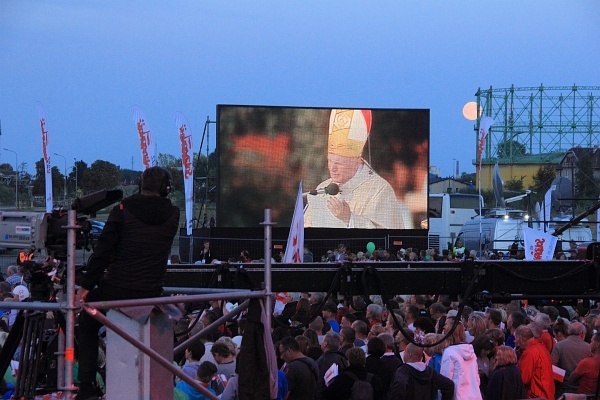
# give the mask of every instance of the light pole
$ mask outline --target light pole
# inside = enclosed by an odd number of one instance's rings
[[[14,154],[15,154],[15,206],[17,210],[18,208],[18,157],[17,152],[11,150],[6,148],[3,148],[3,150],[10,152]]]
[[[64,156],[57,153],[53,153],[53,154],[62,158],[63,158],[64,162],[64,201],[66,201],[66,195],[67,187],[66,189],[67,184],[66,165],[66,159]]]
[[[78,159],[74,158],[75,177],[75,197],[77,197],[78,181],[78,173],[77,160]]]

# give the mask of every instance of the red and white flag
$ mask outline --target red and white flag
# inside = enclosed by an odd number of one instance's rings
[[[480,171],[481,169],[481,164],[483,156],[483,151],[485,147],[486,139],[489,132],[489,129],[494,122],[492,118],[488,116],[481,118],[480,123],[478,143],[478,163]]]
[[[302,184],[300,181],[299,188],[289,235],[288,238],[284,259],[284,263],[303,263],[304,243],[304,216],[303,207]]]
[[[140,107],[136,106],[131,107],[134,122],[136,126],[140,141],[140,147],[142,155],[142,161],[145,169],[156,165],[156,158],[154,148],[154,144],[151,137],[151,132],[145,116]]]
[[[551,235],[547,233],[527,227],[523,227],[523,232],[525,252],[525,259],[528,261],[536,260],[547,261],[552,260],[557,243],[557,237]]]
[[[44,163],[45,179],[45,204],[47,213],[51,213],[53,208],[52,180],[52,176],[49,143],[49,137],[45,109],[42,103],[38,101],[38,110],[42,139],[42,150]]]
[[[176,112],[174,116],[181,144],[182,154],[182,168],[184,183],[185,200],[186,220],[186,233],[188,236],[192,234],[193,214],[193,165],[192,158],[193,154],[192,147],[192,133],[187,119],[184,114],[180,112]]]

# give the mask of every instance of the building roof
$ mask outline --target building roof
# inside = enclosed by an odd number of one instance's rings
[[[566,153],[562,151],[560,152],[540,154],[533,154],[535,155],[528,154],[520,156],[515,156],[510,159],[505,159],[505,160],[494,158],[483,159],[481,164],[493,165],[497,163],[498,165],[508,164],[559,164],[566,154]],[[473,160],[473,164],[477,166],[477,160]]]
[[[570,149],[565,153],[559,162],[561,165],[567,162],[566,158],[573,154],[578,161],[588,155],[591,156],[592,166],[595,170],[596,169],[600,168],[600,148],[596,147],[576,147]]]

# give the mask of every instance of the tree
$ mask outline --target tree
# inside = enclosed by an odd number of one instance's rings
[[[520,180],[515,177],[514,177],[510,180],[504,183],[504,189],[508,191],[522,192],[524,189],[524,185],[523,183],[525,176],[521,176]]]
[[[549,189],[553,180],[556,178],[556,170],[554,165],[548,164],[540,167],[534,176],[532,177],[533,181],[533,185],[532,190],[539,194],[544,195]]]
[[[84,179],[85,172],[88,168],[88,164],[81,160],[75,160],[74,166],[68,176],[69,187],[72,187],[74,192],[78,190],[82,187],[82,183]]]
[[[594,178],[592,161],[590,155],[588,154],[576,161],[577,172],[575,176],[576,184],[576,197],[583,199],[597,199],[600,193],[600,188]]]
[[[462,172],[462,173],[459,179],[461,182],[470,183],[468,182],[475,183],[476,181],[476,173],[470,173]]]
[[[109,190],[113,189],[119,185],[121,181],[121,169],[116,165],[107,161],[97,160],[92,164],[90,168],[83,171],[81,183],[79,185],[85,193],[89,193],[101,190]]]
[[[167,154],[159,153],[157,165],[169,170],[172,176],[172,180],[171,184],[172,188],[172,191],[183,191],[183,180],[182,163],[181,158],[177,158],[172,155]]]
[[[195,185],[198,201],[202,203],[206,201],[211,202],[215,202],[216,190],[212,190],[216,187],[216,177],[218,165],[218,160],[215,152],[211,152],[207,157],[201,154],[195,154],[194,167],[194,174],[197,184]]]
[[[7,174],[13,173],[14,175],[14,166],[8,163],[4,163],[0,164],[0,172]]]
[[[137,185],[140,179],[142,172],[140,171],[136,171],[129,169],[123,169],[121,170],[122,180],[122,185],[126,186],[127,185]]]
[[[36,167],[36,176],[33,181],[32,194],[39,196],[45,196],[45,164],[43,158],[35,163]],[[62,196],[64,187],[64,176],[56,166],[51,168],[52,186],[52,193],[53,197]]]
[[[10,187],[4,185],[0,185],[0,205],[5,206],[13,206],[15,205],[15,201],[14,186],[12,187],[12,191]]]
[[[510,158],[518,157],[527,154],[526,146],[519,142],[515,140],[509,140],[498,143],[497,152],[497,156],[499,159]]]

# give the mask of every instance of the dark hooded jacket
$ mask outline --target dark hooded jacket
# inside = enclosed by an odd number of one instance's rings
[[[91,290],[101,281],[110,286],[133,291],[150,296],[156,296],[161,294],[169,256],[174,238],[178,228],[180,211],[168,198],[150,195],[136,194],[125,199],[112,209],[87,267],[87,272],[79,284],[86,289]]]
[[[437,390],[441,391],[442,400],[449,400],[453,399],[454,393],[454,382],[450,379],[440,374],[430,367],[426,367],[422,372],[412,366],[405,363],[397,369],[388,394],[388,400],[400,400],[404,399],[425,400],[432,400],[436,398]]]
[[[352,374],[359,380],[367,380],[367,374],[366,370],[363,366],[355,365],[350,365],[331,382],[329,386],[324,388],[322,398],[325,400],[343,400],[350,399],[352,388],[355,381],[351,374]],[[373,400],[379,400],[384,398],[384,388],[380,377],[371,373],[370,383],[373,389]]]

